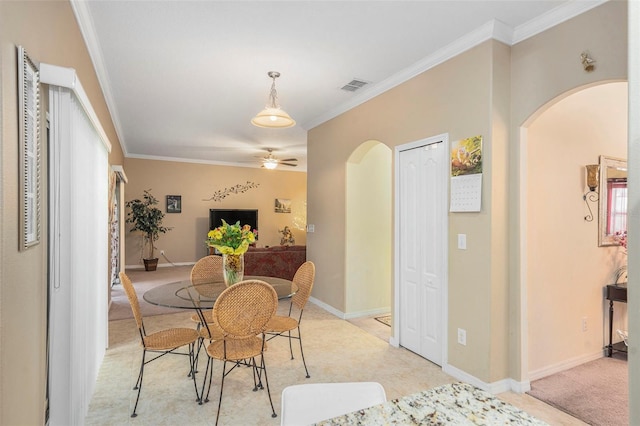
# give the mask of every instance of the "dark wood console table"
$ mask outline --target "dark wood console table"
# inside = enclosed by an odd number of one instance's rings
[[[616,351],[627,352],[627,348],[624,342],[619,342],[612,345],[613,325],[614,302],[618,302],[627,303],[627,289],[626,284],[611,284],[606,286],[606,299],[610,301],[609,304],[609,344],[606,346],[607,350],[607,356],[611,357],[614,350]]]

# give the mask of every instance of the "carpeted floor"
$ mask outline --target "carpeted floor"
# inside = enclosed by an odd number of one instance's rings
[[[155,271],[146,271],[142,269],[136,269],[126,270],[126,273],[133,283],[139,300],[141,311],[143,316],[150,316],[184,312],[184,310],[164,307],[153,305],[144,301],[143,296],[144,292],[158,285],[188,279],[193,265],[186,266],[166,267],[159,268]],[[117,284],[112,287],[111,294],[111,305],[109,311],[109,321],[131,318],[133,318],[132,312],[129,302],[122,285]]]
[[[628,367],[625,355],[617,357],[598,359],[559,373],[532,382],[529,394],[589,424],[596,426],[625,425],[629,424],[628,415]]]

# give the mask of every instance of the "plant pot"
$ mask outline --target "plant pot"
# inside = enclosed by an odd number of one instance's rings
[[[155,258],[151,259],[143,259],[145,267],[145,271],[155,271],[157,267],[158,262],[158,258]]]
[[[227,287],[232,285],[243,280],[244,276],[244,255],[242,254],[237,255],[229,254],[223,254],[223,275],[224,281]]]

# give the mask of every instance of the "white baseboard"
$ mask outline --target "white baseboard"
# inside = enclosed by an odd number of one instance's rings
[[[160,263],[156,266],[159,268],[177,266],[186,266],[193,265],[196,263],[194,262],[180,262],[178,263]],[[137,264],[135,265],[125,265],[125,269],[137,270],[138,269],[144,269],[144,265]]]
[[[537,380],[550,375],[558,373],[585,363],[604,357],[604,350],[599,350],[598,352],[579,356],[545,367],[529,372],[529,381]]]
[[[309,301],[322,308],[325,310],[341,319],[345,319],[345,314],[342,312],[323,302],[313,297],[309,297]]]
[[[489,383],[483,381],[468,373],[449,364],[445,364],[443,367],[443,371],[457,379],[470,384],[476,387],[495,395],[503,392],[512,391],[518,393],[523,393],[531,389],[528,381],[524,382],[518,382],[510,378],[503,379],[495,382]]]
[[[381,314],[386,314],[390,312],[390,308],[378,308],[370,310],[351,313],[346,313],[342,312],[323,302],[313,297],[310,297],[309,301],[338,317],[345,320],[364,317]]]

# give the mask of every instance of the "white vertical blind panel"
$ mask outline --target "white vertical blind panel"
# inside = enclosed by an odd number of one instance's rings
[[[76,96],[65,88],[52,88],[50,96],[54,118],[51,144],[54,180],[52,190],[52,200],[56,211],[52,216],[57,235],[53,235],[56,262],[53,267],[59,279],[59,283],[53,283],[52,316],[56,321],[52,325],[52,371],[59,371],[51,377],[51,425],[66,424],[83,424],[105,350],[107,339],[107,301],[108,217],[108,155],[99,135]],[[63,340],[54,346],[53,341],[59,337]]]

